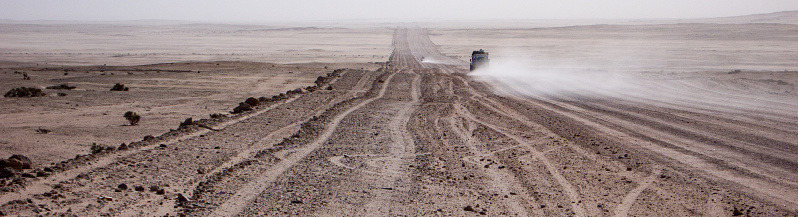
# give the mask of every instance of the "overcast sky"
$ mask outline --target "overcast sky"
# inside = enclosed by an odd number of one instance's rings
[[[414,21],[437,20],[508,19],[589,19],[664,18],[698,18],[731,16],[794,10],[798,10],[798,0],[597,0],[394,0],[390,1],[376,0],[259,0],[68,0],[0,0],[0,19],[27,20],[115,21],[152,19],[194,21],[227,22],[321,21],[342,20]]]

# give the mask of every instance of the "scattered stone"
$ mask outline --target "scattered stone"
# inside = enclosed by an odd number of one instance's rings
[[[127,144],[123,143],[118,147],[118,150],[127,150],[128,148]]]
[[[34,178],[36,177],[35,174],[31,173],[24,173],[20,176],[27,178]]]
[[[166,189],[158,189],[160,190],[156,191],[156,194],[160,195],[164,195],[166,193],[165,190]]]
[[[155,137],[151,135],[146,135],[148,136],[144,136],[143,141],[145,141],[154,140],[155,138]]]
[[[502,165],[503,166],[498,166],[498,169],[503,169],[506,167]]]
[[[177,201],[181,203],[191,202],[190,201],[190,199],[189,199],[180,193],[177,196]]]
[[[303,202],[303,201],[296,199],[294,200],[292,200],[291,203],[294,204],[302,204]]]
[[[122,183],[118,185],[117,188],[121,190],[127,190],[128,188],[128,186],[124,183]]]
[[[145,190],[146,189],[142,186],[135,186],[135,191],[139,191],[140,192]]]
[[[468,205],[469,206],[464,207],[464,211],[476,212],[472,206]]]
[[[732,211],[733,216],[740,216],[744,214],[743,212],[735,207],[734,206],[733,213]]]
[[[159,147],[163,148],[167,148],[167,145],[165,144],[160,144]]]
[[[149,190],[154,192],[160,190],[160,187],[156,185],[152,185],[149,189]]]
[[[100,200],[107,201],[113,201],[113,198],[108,196],[102,196],[98,199]]]

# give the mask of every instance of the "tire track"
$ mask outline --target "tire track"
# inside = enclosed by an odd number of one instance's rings
[[[626,195],[622,201],[622,203],[617,206],[615,210],[615,217],[626,217],[629,211],[643,191],[647,189],[656,179],[662,171],[660,168],[655,168],[648,177],[644,178],[640,185],[639,185],[633,189]]]
[[[330,138],[338,125],[343,119],[351,113],[376,100],[382,98],[395,73],[393,73],[386,79],[378,95],[373,98],[369,98],[353,107],[336,116],[324,130],[321,136],[317,138],[314,142],[303,147],[284,151],[274,155],[278,156],[282,155],[282,160],[276,164],[256,180],[251,181],[238,191],[224,203],[211,213],[210,216],[234,216],[241,212],[243,208],[247,206],[250,202],[253,199],[267,188],[288,169],[294,165],[320,146]]]
[[[309,120],[302,119],[280,128],[255,141],[246,148],[242,150],[236,155],[232,157],[203,176],[190,183],[186,184],[178,183],[172,184],[171,188],[176,192],[181,192],[185,195],[189,195],[194,192],[190,191],[196,188],[202,182],[225,170],[227,170],[237,164],[252,158],[260,151],[269,148],[273,145],[279,143],[282,138],[286,138],[296,132],[300,129],[300,125]],[[364,92],[366,87],[365,84],[369,79],[371,73],[364,71],[354,88],[349,90],[347,94],[342,94],[323,106],[316,108],[314,114],[310,117],[315,117],[320,115],[333,106],[343,101],[354,97],[359,93]],[[153,213],[144,212],[145,215],[152,216],[162,216],[170,213],[174,213],[175,209],[173,200],[167,200]],[[334,85],[341,78],[347,74],[343,74],[331,81],[329,85]],[[141,215],[138,213],[127,215],[123,214],[120,216],[134,216]],[[149,203],[146,201],[141,201],[139,205]],[[131,207],[138,207],[137,204]],[[193,196],[188,198],[194,198]]]
[[[120,160],[158,147],[155,142],[152,144],[125,151],[111,153],[100,157],[84,165],[61,172],[57,173],[46,178],[34,181],[27,186],[22,190],[15,192],[10,192],[0,196],[0,204],[5,204],[11,201],[18,200],[22,200],[28,198],[33,195],[42,194],[51,190],[53,185],[66,181],[74,179],[80,175],[87,173],[96,169],[105,167]],[[190,139],[195,138],[213,131],[223,130],[227,127],[241,122],[269,111],[279,106],[295,101],[300,96],[296,96],[256,111],[216,125],[212,129],[204,128],[192,133],[173,138],[158,144],[173,145],[179,142]]]
[[[462,109],[462,115],[470,120],[483,125],[510,138],[519,144],[523,144],[532,152],[534,157],[539,161],[544,164],[549,173],[564,190],[570,199],[572,208],[577,216],[587,216],[585,209],[581,205],[581,197],[579,193],[573,186],[559,171],[550,160],[546,157],[544,153],[535,148],[523,139],[511,133],[504,130],[497,126],[478,119],[465,109]]]
[[[390,152],[387,167],[379,172],[382,188],[392,188],[398,191],[397,187],[404,184],[397,184],[397,182],[406,182],[409,178],[405,170],[407,163],[407,156],[415,153],[415,146],[413,141],[407,130],[407,124],[411,115],[419,103],[420,87],[419,88],[420,79],[420,75],[415,75],[411,85],[411,101],[404,103],[399,111],[389,124],[391,138],[392,142],[389,145]],[[394,191],[376,191],[376,198],[365,205],[366,211],[366,216],[384,216],[389,215],[393,205],[390,200]],[[413,154],[411,159],[415,157]]]
[[[724,169],[703,159],[699,156],[684,153],[678,150],[657,144],[647,139],[638,140],[634,143],[639,147],[655,153],[687,167],[703,172],[707,174],[745,187],[749,189],[748,191],[767,198],[776,199],[771,202],[788,206],[794,206],[798,205],[798,192],[780,187],[756,178],[748,177],[739,175],[735,172]],[[537,103],[512,93],[507,93],[512,99],[522,102],[534,107],[538,107],[555,113],[574,120],[600,132],[601,134],[616,138],[637,138],[612,127],[608,127],[597,122],[589,120],[589,118],[605,117],[604,116],[593,114],[583,114],[577,111],[564,111],[565,108],[558,109],[542,103]],[[678,139],[669,134],[658,134],[661,136]],[[552,100],[547,101],[551,103],[561,104]]]

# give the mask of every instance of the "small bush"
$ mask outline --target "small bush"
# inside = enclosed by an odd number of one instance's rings
[[[128,111],[122,116],[127,120],[128,120],[131,126],[136,125],[140,121],[141,117],[141,116],[132,111]]]
[[[219,113],[212,113],[214,114],[210,114],[210,118],[214,119],[218,118],[222,118],[227,117],[227,115]]]
[[[69,85],[65,83],[63,84],[55,85],[46,87],[46,89],[56,89],[71,90],[77,88],[74,86],[69,86]]]
[[[39,97],[47,95],[43,93],[41,89],[32,87],[18,87],[20,88],[15,88],[7,92],[4,96],[5,97]]]
[[[734,69],[736,70],[729,71],[728,74],[736,74],[742,72],[740,69]]]
[[[39,128],[35,131],[38,133],[42,134],[46,134],[52,131],[50,131],[50,130],[42,128]]]
[[[128,91],[129,89],[129,88],[124,86],[123,84],[117,83],[109,90],[114,91]]]

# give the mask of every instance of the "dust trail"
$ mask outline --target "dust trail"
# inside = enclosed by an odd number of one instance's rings
[[[471,75],[481,79],[490,80],[502,83],[502,86],[516,90],[529,95],[552,94],[597,93],[608,95],[621,91],[627,91],[635,89],[635,78],[627,74],[615,73],[593,67],[574,65],[543,65],[527,60],[512,58],[494,58],[491,62],[489,67],[474,71]]]
[[[495,87],[529,96],[565,98],[587,97],[596,98],[610,98],[621,99],[633,102],[643,102],[681,109],[703,109],[729,113],[739,113],[754,114],[770,119],[794,118],[793,114],[798,113],[798,94],[792,92],[793,83],[798,83],[796,76],[770,73],[773,77],[764,76],[763,73],[749,72],[737,74],[730,74],[724,71],[710,72],[676,72],[650,67],[648,71],[642,71],[646,66],[635,65],[635,61],[631,60],[616,61],[610,60],[603,65],[583,61],[535,59],[529,55],[517,55],[525,57],[492,57],[490,66],[470,73],[475,78],[493,83]]]

